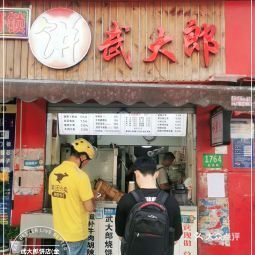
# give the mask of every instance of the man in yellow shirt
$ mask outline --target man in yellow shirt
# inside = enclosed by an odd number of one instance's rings
[[[67,244],[68,248],[66,252],[61,247],[60,241],[57,241],[57,247],[62,255],[66,254],[71,255],[87,255],[87,245],[88,231],[89,213],[94,212],[94,197],[89,178],[87,174],[80,169],[87,165],[89,161],[95,157],[95,149],[89,142],[81,138],[76,140],[72,143],[71,150],[71,155],[69,160],[63,162],[51,172],[49,179],[49,194],[51,195],[53,214],[53,221],[54,229],[64,240]]]

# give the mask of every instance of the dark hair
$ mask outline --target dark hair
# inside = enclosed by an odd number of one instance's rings
[[[71,148],[71,156],[73,156],[77,158],[80,158],[80,156],[85,155],[86,155],[87,159],[89,159],[88,155],[86,154],[88,153],[83,152],[85,153],[80,153],[76,150],[75,149],[72,145]]]
[[[171,152],[166,152],[163,157],[163,160],[169,160],[173,161],[175,158],[174,154]]]
[[[153,174],[157,171],[156,167],[156,163],[152,158],[148,157],[144,156],[146,157],[141,157],[136,160],[134,164],[134,170],[138,170],[144,175],[150,174],[151,175],[155,175]]]

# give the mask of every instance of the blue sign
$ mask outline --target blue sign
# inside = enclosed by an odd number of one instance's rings
[[[233,155],[233,168],[251,168],[252,166],[252,160],[253,162],[253,166],[255,166],[254,157],[254,139],[249,139],[245,138],[247,139],[232,139]]]
[[[104,215],[107,216],[115,216],[116,214],[116,208],[104,208]]]

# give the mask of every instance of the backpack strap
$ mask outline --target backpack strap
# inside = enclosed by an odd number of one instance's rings
[[[131,192],[132,197],[133,196],[137,203],[143,202],[147,202],[141,190],[139,189],[137,189]]]
[[[161,189],[157,197],[155,202],[160,203],[158,204],[164,205],[169,195],[169,194],[165,192],[162,190]]]

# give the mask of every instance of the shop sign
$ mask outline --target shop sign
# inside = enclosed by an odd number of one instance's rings
[[[17,109],[17,108],[16,104],[0,104],[0,113],[5,113],[9,114],[10,113],[16,113]]]
[[[231,106],[246,107],[250,107],[251,105],[251,103],[252,101],[250,96],[231,96]]]
[[[29,29],[30,29],[31,17],[31,12],[30,8],[0,8],[0,38],[23,39],[28,39]]]
[[[184,208],[181,208],[181,214],[182,224],[183,234],[181,237],[174,246],[174,255],[188,255],[197,254],[197,239],[196,235],[197,231],[197,209],[191,206],[189,210],[185,210]]]
[[[131,113],[108,114],[87,113],[89,114],[58,113],[59,127],[59,133],[62,135],[70,135],[74,134],[79,135],[114,135],[137,136],[186,136],[187,114],[151,114]]]
[[[75,65],[81,61],[86,55],[89,49],[91,42],[91,31],[85,19],[79,14],[71,9],[63,8],[53,8],[43,13],[34,21],[29,34],[29,44],[32,52],[38,61],[47,66],[56,69],[64,69]]]
[[[223,163],[223,156],[220,154],[203,154],[203,168],[208,169],[222,169]]]
[[[183,32],[184,42],[184,49],[186,57],[191,57],[195,49],[198,53],[200,50],[200,46],[198,42],[202,40],[204,60],[205,62],[205,67],[209,67],[209,58],[210,54],[217,54],[219,50],[219,44],[214,38],[216,31],[215,25],[210,25],[203,23],[201,28],[195,24],[198,22],[195,20],[191,20],[187,22],[187,23],[185,28]],[[121,54],[129,68],[132,68],[132,62],[130,53],[124,53],[124,42],[123,31],[126,33],[130,31],[130,26],[119,26],[118,21],[112,21],[112,27],[110,30],[106,31],[107,39],[98,47],[99,51],[103,51],[103,57],[105,61],[109,61],[119,55]],[[163,48],[167,44],[173,42],[173,37],[166,35],[163,27],[157,27],[158,36],[155,41],[150,44],[147,48],[151,51],[151,55],[147,58],[144,58],[143,62],[154,62],[160,52],[162,54],[166,57],[172,62],[175,63],[177,60],[173,52],[171,52]]]
[[[97,208],[95,213],[90,214],[89,226],[88,230],[89,234],[88,239],[88,245],[87,254],[90,255],[102,254],[111,255],[120,255],[120,241],[115,231],[115,224],[116,208],[103,207],[101,208]],[[103,217],[97,217],[98,212],[96,211],[100,211],[100,215]]]

